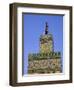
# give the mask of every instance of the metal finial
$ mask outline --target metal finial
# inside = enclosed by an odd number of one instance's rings
[[[46,34],[48,34],[48,23],[46,21],[45,33]]]

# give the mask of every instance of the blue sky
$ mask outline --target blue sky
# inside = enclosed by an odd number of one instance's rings
[[[24,20],[24,74],[27,74],[28,67],[27,69],[28,65],[28,54],[31,53],[38,53],[39,51],[39,41],[40,35],[44,33],[45,28],[45,24],[47,21],[49,28],[48,26],[49,33],[53,35],[54,45],[54,51],[56,52],[60,51],[62,55],[63,53],[63,16],[61,15],[45,15],[41,14],[43,15],[37,14],[24,14],[23,18]]]

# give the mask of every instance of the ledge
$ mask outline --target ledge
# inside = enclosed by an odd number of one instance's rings
[[[28,58],[29,62],[31,60],[37,60],[50,59],[54,59],[61,58],[61,53],[59,52],[52,52],[50,53],[36,53],[30,54],[29,53]]]

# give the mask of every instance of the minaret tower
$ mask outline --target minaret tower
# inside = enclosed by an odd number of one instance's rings
[[[49,34],[48,29],[48,23],[46,21],[45,27],[45,31],[44,35],[41,35],[40,40],[40,53],[48,53],[53,52],[53,39],[51,34]]]
[[[49,33],[48,27],[48,23],[46,21],[45,26],[44,34],[41,35],[39,41],[40,39],[40,51],[37,53],[30,53],[28,56],[28,73],[31,74],[39,74],[54,73],[61,73],[62,71],[62,67],[61,56],[60,52],[54,52],[53,48],[54,50],[53,46],[54,48],[53,42],[54,38],[53,40],[52,34]]]

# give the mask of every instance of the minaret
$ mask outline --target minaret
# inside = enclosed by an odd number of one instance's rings
[[[44,35],[41,35],[40,40],[40,53],[48,53],[53,52],[53,39],[51,34],[49,34],[48,29],[48,23],[46,21],[45,26],[45,31]]]

